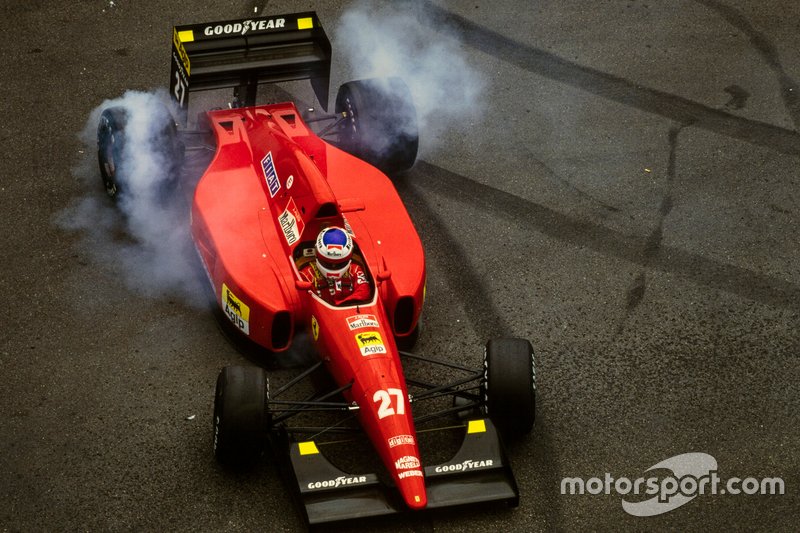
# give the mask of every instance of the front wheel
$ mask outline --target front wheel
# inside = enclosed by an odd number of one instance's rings
[[[268,407],[268,381],[262,368],[250,366],[227,366],[219,373],[216,386],[213,421],[213,448],[216,459],[225,466],[239,467],[251,465],[259,458],[265,448],[267,432],[270,424],[270,419]]]
[[[532,431],[535,419],[535,407],[536,377],[533,347],[527,339],[513,338],[490,339],[486,346],[484,362],[484,376],[483,395],[485,408],[489,417],[503,434],[510,437],[520,437]]]

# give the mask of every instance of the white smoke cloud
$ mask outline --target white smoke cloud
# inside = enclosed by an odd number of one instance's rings
[[[83,247],[97,263],[111,269],[130,289],[149,297],[174,296],[194,306],[206,303],[202,277],[198,275],[198,260],[192,244],[189,228],[188,203],[178,196],[184,193],[172,185],[175,166],[172,153],[165,149],[163,131],[165,106],[172,105],[164,90],[152,93],[129,91],[119,98],[105,101],[91,112],[80,138],[85,145],[84,158],[73,172],[85,186],[85,194],[58,216],[57,223],[64,228],[81,232]],[[97,162],[97,128],[102,110],[119,106],[126,111],[125,146],[118,166],[121,193],[115,203],[105,196]]]
[[[380,5],[370,2],[362,2],[349,9],[343,14],[335,31],[335,53],[344,55],[354,75],[359,78],[398,76],[404,80],[410,89],[417,115],[422,153],[434,149],[437,136],[425,134],[447,127],[454,128],[465,127],[480,116],[482,95],[487,83],[483,75],[467,62],[465,53],[460,47],[458,35],[442,26],[434,28],[424,23],[425,11],[411,12],[408,3],[395,3],[391,5]]]
[[[206,305],[206,287],[190,237],[188,205],[177,196],[186,193],[168,187],[172,162],[160,145],[161,109],[174,105],[164,90],[153,92],[128,91],[122,97],[106,101],[93,110],[80,137],[85,146],[84,157],[73,172],[84,184],[86,193],[56,219],[63,228],[81,232],[83,246],[99,265],[103,265],[133,290],[149,297],[173,296],[193,305]],[[466,60],[457,37],[445,28],[425,26],[415,13],[397,6],[360,3],[345,12],[334,32],[337,55],[344,55],[357,79],[397,76],[403,79],[411,90],[419,129],[421,153],[435,149],[436,130],[465,128],[480,115],[482,94],[487,82]],[[121,164],[127,171],[120,177],[122,191],[116,203],[105,197],[97,165],[97,126],[102,110],[116,106],[125,108],[128,119],[126,130],[126,148]]]

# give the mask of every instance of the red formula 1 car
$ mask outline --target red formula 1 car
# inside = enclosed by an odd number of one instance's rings
[[[191,192],[191,234],[221,310],[238,333],[280,358],[300,330],[310,331],[318,361],[282,387],[269,389],[264,369],[254,366],[225,367],[218,377],[214,409],[214,454],[221,463],[239,467],[267,454],[286,466],[308,522],[313,523],[494,500],[517,504],[519,494],[499,437],[529,433],[534,421],[535,377],[532,347],[525,339],[494,339],[487,344],[484,368],[475,371],[447,362],[398,351],[398,343],[410,344],[417,332],[425,294],[425,260],[420,239],[388,175],[412,167],[417,150],[416,118],[408,89],[399,79],[354,81],[342,85],[336,97],[335,114],[306,119],[292,102],[256,106],[257,84],[309,78],[322,107],[327,109],[331,46],[315,12],[296,14],[174,27],[173,35],[171,90],[178,116],[177,123],[165,106],[151,111],[159,125],[152,141]],[[343,227],[353,238],[353,261],[358,264],[370,289],[363,299],[333,306],[299,273],[314,257],[314,243],[320,230],[333,226]],[[112,198],[126,195],[125,154],[130,117],[124,108],[103,110],[98,131],[98,152],[103,183]],[[336,468],[322,453],[320,435],[348,430],[364,431],[386,472],[351,474]],[[463,440],[459,451],[448,461],[425,466],[416,426],[449,415],[460,415]],[[235,99],[229,108],[200,113],[195,129],[188,129],[188,97],[191,91],[233,87]],[[460,374],[452,382],[439,385],[405,375],[400,356]],[[284,392],[321,371],[334,385],[299,400],[283,400]],[[325,427],[295,427],[291,423],[298,414],[328,409],[355,423],[336,422]],[[417,404],[444,396],[452,396],[452,403],[436,412],[418,412]],[[308,124],[327,124],[315,132]]]

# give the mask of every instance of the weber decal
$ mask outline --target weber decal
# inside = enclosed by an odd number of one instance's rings
[[[351,316],[346,319],[350,330],[352,331],[357,329],[368,328],[375,328],[379,327],[379,325],[375,315],[365,314],[361,314],[357,315]]]
[[[419,469],[420,465],[419,459],[415,456],[403,456],[395,461],[395,466],[397,470],[402,470]]]
[[[415,441],[413,436],[405,434],[392,437],[388,439],[388,444],[390,448],[393,448],[402,445],[414,445]]]
[[[223,310],[232,323],[238,327],[244,334],[249,335],[249,318],[250,308],[243,302],[223,283],[222,288],[221,297]]]
[[[290,246],[294,244],[299,240],[304,228],[304,223],[301,215],[292,197],[290,198],[285,210],[278,216],[278,220],[287,242]]]
[[[419,470],[409,470],[401,472],[398,473],[398,477],[399,479],[403,479],[407,477],[423,477],[423,473]]]
[[[451,464],[436,466],[434,471],[438,473],[447,472],[455,472],[466,471],[490,467],[493,467],[493,460],[488,459],[486,460],[466,460],[460,463]]]
[[[375,331],[356,334],[355,337],[362,355],[364,356],[387,353],[384,343],[379,333]]]
[[[340,476],[336,478],[329,480],[313,482],[308,483],[307,487],[311,490],[317,489],[332,488],[348,485],[356,485],[366,483],[367,479],[366,476]]]
[[[270,197],[274,197],[280,188],[280,182],[277,175],[274,164],[271,152],[268,152],[261,161],[261,165],[268,189],[270,193]]]

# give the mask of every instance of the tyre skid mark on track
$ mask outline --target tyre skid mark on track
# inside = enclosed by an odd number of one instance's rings
[[[541,76],[576,87],[604,98],[685,124],[692,123],[699,128],[792,155],[800,155],[800,134],[777,126],[736,116],[669,93],[645,87],[632,81],[566,60],[556,55],[514,40],[431,3],[427,0],[420,0],[420,6],[425,12],[424,22],[434,26],[448,24],[455,27],[465,44],[508,63]],[[800,96],[794,82],[779,68],[785,101],[795,122],[800,121]],[[769,63],[774,54],[765,54],[765,46],[758,47]],[[749,31],[750,39],[757,43],[761,42]]]
[[[628,289],[626,295],[626,314],[617,329],[617,334],[621,333],[628,318],[643,300],[646,293],[647,283],[647,271],[651,266],[653,258],[657,257],[662,246],[664,221],[671,212],[674,205],[672,193],[676,174],[677,139],[680,132],[683,128],[692,124],[681,124],[670,128],[668,135],[669,152],[664,196],[658,210],[657,223],[645,242],[643,252],[643,268],[636,276],[632,284]]]
[[[479,337],[485,339],[510,335],[513,329],[497,307],[481,276],[470,262],[470,255],[464,249],[457,238],[453,236],[434,209],[428,205],[423,194],[404,180],[395,183],[404,200],[413,202],[415,220],[424,220],[426,225],[436,227],[436,234],[426,234],[426,248],[434,249],[445,256],[445,262],[449,265],[458,265],[458,268],[441,268],[447,277],[449,288],[459,297],[470,320],[474,324]]]
[[[679,275],[708,288],[724,291],[773,307],[800,312],[800,286],[744,268],[720,262],[679,248],[663,246],[657,234],[658,228],[646,239],[621,233],[598,224],[572,218],[547,207],[465,177],[424,161],[418,161],[415,168],[415,184],[423,189],[445,194],[474,207],[490,212],[495,216],[523,226],[529,231],[534,231],[576,247],[584,247],[607,256],[618,258],[646,268]],[[662,211],[670,208],[669,201],[662,203]]]
[[[723,19],[746,35],[754,48],[763,58],[765,62],[774,72],[778,83],[781,89],[780,93],[786,108],[795,126],[800,128],[800,87],[795,80],[789,76],[780,61],[777,47],[767,38],[766,34],[759,32],[739,11],[716,0],[695,0],[695,2],[717,12]]]

